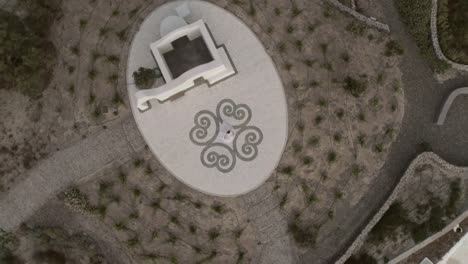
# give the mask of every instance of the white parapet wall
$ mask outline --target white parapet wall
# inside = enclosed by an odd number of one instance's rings
[[[207,81],[210,85],[235,74],[235,70],[224,47],[217,48],[203,20],[201,19],[195,22],[179,28],[171,32],[155,42],[150,44],[150,48],[162,74],[166,82],[163,86],[150,89],[140,90],[136,92],[137,106],[142,112],[150,108],[148,101],[155,99],[161,102],[165,101],[176,95],[181,93],[191,88],[195,85],[195,80],[202,78]],[[213,59],[213,60],[207,63],[199,65],[189,70],[176,78],[174,78],[164,58],[163,54],[173,49],[172,42],[186,35],[190,41],[198,37],[202,37]]]

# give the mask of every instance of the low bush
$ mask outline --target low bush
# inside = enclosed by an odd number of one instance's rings
[[[155,81],[159,76],[156,69],[153,69],[141,67],[138,70],[133,73],[133,77],[135,81],[136,86],[141,89],[149,89],[153,85]]]
[[[349,76],[347,76],[344,80],[343,88],[353,96],[357,98],[358,97],[359,97],[366,91],[367,87],[367,82],[364,80],[358,80],[353,78]]]

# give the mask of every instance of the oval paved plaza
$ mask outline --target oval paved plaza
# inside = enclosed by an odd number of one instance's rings
[[[159,31],[161,20],[168,16],[176,14],[175,9],[182,2],[171,2],[156,9],[146,18],[134,38],[129,52],[127,74],[128,90],[134,116],[139,128],[149,147],[165,167],[177,178],[191,187],[209,194],[224,196],[233,196],[245,193],[254,189],[263,183],[277,166],[287,139],[287,107],[282,82],[272,61],[255,35],[243,22],[225,10],[210,3],[193,1],[188,3],[191,13],[186,19],[190,23],[202,19],[207,25],[217,46],[224,46],[237,72],[235,75],[210,86],[204,83],[187,91],[183,96],[161,103],[156,100],[150,101],[151,109],[141,113],[136,107],[135,93],[137,89],[133,83],[132,73],[140,67],[152,68],[156,67],[149,45],[160,38]],[[225,144],[220,138],[225,131],[230,128],[236,133],[232,142]]]

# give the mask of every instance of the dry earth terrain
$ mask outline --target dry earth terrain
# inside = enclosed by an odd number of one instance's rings
[[[401,48],[387,34],[367,27],[321,1],[260,1],[235,0],[231,1],[211,1],[236,14],[256,33],[273,59],[282,78],[289,106],[289,141],[278,169],[258,192],[263,196],[249,195],[227,199],[215,198],[198,193],[179,183],[162,167],[147,149],[131,161],[89,177],[61,194],[58,198],[74,210],[99,220],[98,226],[106,227],[116,243],[137,263],[151,263],[155,260],[172,263],[252,263],[268,262],[268,256],[284,255],[284,264],[294,260],[306,263],[327,263],[345,243],[351,234],[346,233],[347,218],[377,175],[399,130],[404,110],[404,98],[399,67]],[[133,25],[140,23],[147,12],[165,1],[125,1],[121,0],[91,1],[62,0],[60,17],[54,22],[49,36],[59,55],[50,83],[40,99],[32,99],[14,91],[0,89],[1,146],[0,191],[4,193],[25,177],[27,171],[43,158],[121,120],[129,115],[124,76],[127,44],[131,41]],[[261,228],[273,224],[278,233],[263,234]],[[7,10],[22,14],[14,5],[6,5]],[[273,253],[267,244],[277,245]]]

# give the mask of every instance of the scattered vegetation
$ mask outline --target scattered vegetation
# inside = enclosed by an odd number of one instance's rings
[[[138,70],[133,73],[133,77],[135,81],[136,86],[141,89],[149,89],[153,85],[155,81],[159,76],[156,69],[153,69],[140,67]]]
[[[437,58],[433,48],[430,27],[431,1],[423,0],[396,0],[395,3],[398,10],[403,21],[407,25],[407,30],[411,33],[417,44],[423,56],[435,72],[440,73],[445,71],[450,67],[447,63]]]
[[[353,78],[349,76],[348,76],[344,79],[344,83],[343,88],[353,96],[357,98],[358,97],[359,97],[366,91],[367,87],[367,82],[364,80],[358,80]]]
[[[0,76],[0,89],[16,90],[32,98],[36,98],[41,96],[44,89],[46,89],[51,77],[52,69],[56,60],[56,51],[54,46],[47,38],[47,31],[37,27],[37,24],[44,26],[48,29],[51,25],[39,20],[44,19],[49,21],[48,16],[54,16],[55,8],[53,14],[44,14],[50,12],[41,8],[31,13],[39,12],[39,14],[30,15],[22,20],[18,17],[10,13],[0,10],[0,70],[2,73]],[[36,1],[42,3],[46,1]]]
[[[468,64],[468,10],[468,1],[464,0],[438,0],[438,32],[440,45],[444,53],[449,59],[462,64]]]

